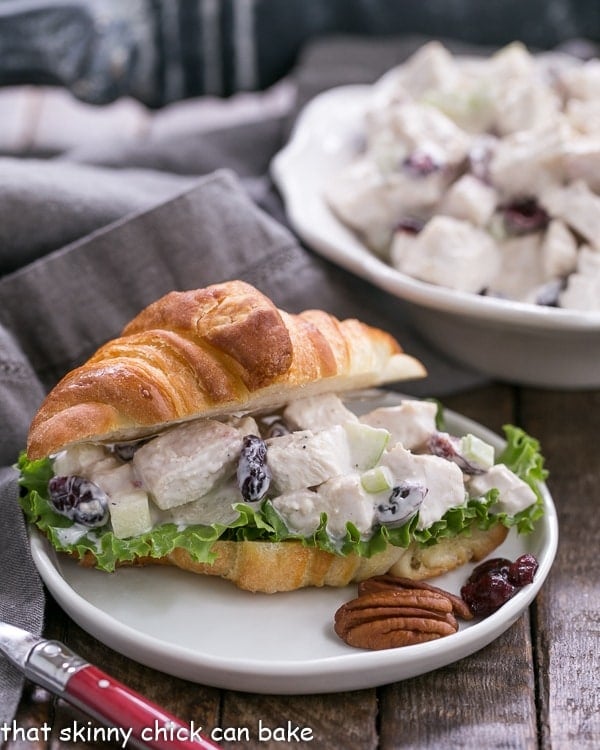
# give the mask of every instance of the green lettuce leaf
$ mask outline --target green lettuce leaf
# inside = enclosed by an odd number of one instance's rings
[[[55,512],[47,497],[47,484],[53,474],[50,459],[29,461],[23,452],[18,459],[17,467],[21,473],[19,483],[25,490],[20,499],[20,504],[28,521],[34,524],[45,534],[56,549],[83,558],[90,553],[94,555],[97,567],[106,571],[113,571],[118,563],[130,562],[139,557],[151,557],[160,558],[179,547],[185,548],[196,562],[212,562],[216,556],[211,550],[213,544],[228,528],[216,524],[211,526],[193,525],[182,530],[174,524],[164,524],[145,534],[120,540],[109,529],[80,529],[83,533],[78,537],[78,526],[69,519]]]
[[[268,499],[259,504],[240,503],[235,506],[238,516],[230,525],[194,525],[183,528],[171,523],[158,526],[146,534],[126,539],[117,539],[109,529],[84,529],[56,512],[48,501],[47,484],[53,474],[50,459],[29,461],[23,452],[18,461],[22,491],[20,502],[27,519],[45,534],[56,549],[82,558],[91,553],[95,558],[97,568],[112,572],[118,563],[129,562],[139,557],[163,557],[178,547],[186,550],[194,561],[210,564],[216,556],[211,547],[218,540],[281,542],[290,539],[339,555],[354,553],[369,557],[385,549],[388,544],[406,548],[412,541],[428,546],[442,539],[469,532],[474,527],[486,529],[497,523],[516,528],[520,534],[532,531],[536,522],[543,514],[543,499],[538,485],[548,476],[538,442],[519,428],[508,425],[504,427],[506,446],[498,458],[533,488],[537,499],[533,505],[513,516],[503,513],[492,513],[498,490],[492,490],[483,497],[466,501],[462,506],[448,510],[441,519],[425,530],[417,530],[418,514],[400,528],[377,527],[370,538],[364,539],[354,524],[348,523],[344,538],[335,541],[327,534],[327,515],[322,514],[318,528],[307,538],[290,531]],[[443,410],[438,408],[438,423],[443,429]]]
[[[537,498],[536,503],[511,517],[504,514],[498,514],[497,518],[506,526],[516,526],[519,533],[529,533],[533,531],[535,524],[544,514],[543,498],[540,489],[540,484],[546,480],[548,473],[544,466],[544,461],[539,442],[520,428],[512,425],[505,425],[503,429],[508,443],[500,455],[498,462],[506,465],[532,488]]]

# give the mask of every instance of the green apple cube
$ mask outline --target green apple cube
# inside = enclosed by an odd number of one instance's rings
[[[374,467],[379,461],[385,449],[390,438],[390,434],[387,429],[373,427],[369,425],[358,422],[346,422],[344,426],[347,434],[352,466],[358,471],[363,472]]]
[[[472,434],[468,434],[460,439],[460,454],[468,461],[487,469],[493,467],[495,458],[493,446],[489,444]]]
[[[55,458],[53,464],[54,471],[57,476],[65,476],[75,474],[79,475],[94,465],[107,458],[107,453],[102,446],[85,443],[72,446],[58,454]]]
[[[362,474],[361,479],[362,486],[365,491],[372,494],[391,490],[393,487],[393,477],[390,469],[386,466],[376,466]]]
[[[136,536],[152,530],[152,524],[147,493],[140,489],[135,489],[121,493],[112,495],[109,502],[110,517],[114,535],[120,539]]]

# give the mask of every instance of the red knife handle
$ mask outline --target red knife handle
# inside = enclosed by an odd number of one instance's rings
[[[213,750],[220,747],[209,739],[199,735],[199,729],[192,725],[187,725],[164,710],[92,665],[88,665],[76,671],[69,679],[64,692],[64,697],[75,705],[109,726],[131,731],[130,740],[138,745],[153,750]]]

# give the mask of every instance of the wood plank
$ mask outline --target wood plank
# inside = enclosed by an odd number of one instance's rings
[[[600,515],[598,511],[598,496],[600,484],[600,463],[597,458],[600,405],[600,391],[575,393],[536,391],[532,389],[524,392],[521,406],[523,425],[534,434],[543,435],[543,448],[550,474],[548,484],[556,505],[559,521],[559,548],[552,571],[537,599],[535,614],[536,650],[540,688],[540,722],[543,747],[576,747],[580,750],[596,748],[600,745],[600,559],[597,542],[600,537]]]
[[[196,724],[212,725],[217,721],[219,712],[219,690],[194,683],[171,676],[126,658],[98,641],[73,623],[69,622],[68,632],[65,638],[65,643],[80,655],[132,689],[137,691],[183,720],[195,720]]]
[[[528,617],[526,613],[510,629],[494,642],[479,652],[456,663],[431,673],[380,689],[380,750],[435,748],[439,750],[475,750],[501,748],[538,749],[534,681]]]
[[[227,691],[223,693],[222,727],[246,728],[248,732],[242,744],[234,741],[222,743],[224,748],[236,749],[242,746],[247,750],[258,748],[262,750],[278,750],[283,747],[314,747],[320,750],[374,750],[377,746],[376,724],[377,720],[377,701],[375,689],[334,694],[299,696],[265,696]],[[284,736],[288,728],[300,727],[307,730],[304,741],[298,742],[294,739],[287,743],[276,738]],[[262,740],[260,734],[261,725],[264,730]],[[266,730],[271,730],[271,737]]]
[[[2,737],[7,736],[7,742],[0,741],[0,749],[5,750],[45,750],[49,745],[48,741],[50,737],[47,729],[52,727],[52,697],[44,690],[28,682],[25,686],[20,704],[14,720],[14,727],[17,732],[13,732],[13,726],[9,725],[10,732],[0,735]]]
[[[474,390],[445,397],[442,400],[443,405],[466,417],[474,420],[502,436],[502,425],[515,422],[516,418],[516,402],[514,389],[510,386],[499,384],[490,384]]]

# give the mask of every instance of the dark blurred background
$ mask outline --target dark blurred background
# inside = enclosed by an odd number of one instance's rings
[[[62,0],[0,0],[0,85],[45,84],[62,86],[85,102],[104,104],[125,95],[135,98],[150,107],[159,107],[174,101],[204,94],[227,96],[238,91],[263,89],[289,73],[306,41],[334,34],[376,36],[411,34],[448,38],[495,47],[518,39],[533,49],[549,49],[582,38],[596,42],[600,41],[600,0]]]

